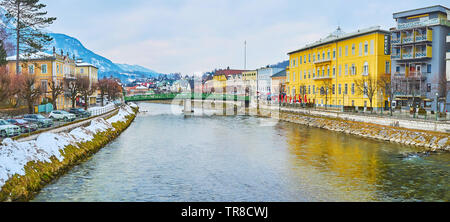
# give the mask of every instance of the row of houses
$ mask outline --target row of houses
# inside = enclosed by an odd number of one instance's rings
[[[37,82],[36,87],[40,87],[43,93],[35,104],[38,105],[48,100],[51,96],[51,90],[49,87],[49,83],[53,81],[58,85],[63,85],[66,79],[74,79],[82,77],[88,77],[91,85],[97,84],[98,80],[98,68],[92,64],[84,62],[81,60],[76,60],[75,56],[70,57],[68,53],[65,55],[63,51],[58,54],[53,47],[53,54],[51,54],[40,52],[29,55],[19,55],[19,73],[26,73],[35,75]],[[56,103],[58,109],[66,109],[71,108],[71,101],[65,94],[57,96]],[[16,73],[16,56],[6,57],[8,62],[7,67],[11,73]],[[98,92],[96,92],[90,96],[88,103],[92,105],[97,103]]]
[[[228,69],[216,71],[212,80],[206,82],[204,87],[207,92],[223,92],[239,94],[247,94],[272,101],[278,99],[280,94],[288,96],[290,102],[301,101],[313,103],[317,106],[326,106],[338,108],[347,107],[372,107],[376,109],[382,109],[391,106],[407,108],[411,106],[443,111],[450,98],[447,84],[450,80],[450,9],[440,5],[394,13],[393,17],[398,25],[390,30],[384,30],[377,26],[346,33],[339,28],[324,38],[288,53],[290,64],[286,69],[268,67],[255,70],[238,70]]]

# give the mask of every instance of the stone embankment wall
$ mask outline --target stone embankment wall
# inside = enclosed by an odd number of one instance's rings
[[[272,112],[272,116],[281,120],[304,125],[314,127],[350,134],[368,138],[376,139],[408,145],[418,146],[426,148],[429,151],[436,151],[440,150],[445,151],[450,151],[450,139],[449,141],[450,134],[446,133],[412,129],[390,126],[385,126],[368,122],[371,120],[357,121],[323,116],[319,116],[296,112],[283,111],[279,113]]]
[[[306,109],[302,109],[284,108],[284,107],[280,110],[287,112],[291,112],[310,115],[317,116],[335,118],[352,121],[370,123],[387,126],[394,126],[404,128],[420,130],[432,131],[448,133],[450,132],[450,124],[441,122],[434,121],[414,120],[399,119],[395,118],[374,116],[354,115],[354,114],[338,112],[323,111]]]
[[[111,128],[106,128],[93,135],[91,139],[68,145],[59,151],[59,155],[51,156],[49,160],[41,161],[29,161],[23,168],[23,174],[15,174],[5,182],[0,191],[0,201],[29,201],[47,184],[64,174],[74,166],[79,164],[87,159],[120,135],[125,130],[128,128],[135,118],[138,111],[138,107],[133,105],[131,114],[119,114],[110,118],[118,121],[111,121]],[[86,129],[79,128],[78,132],[86,132]],[[94,119],[93,121],[105,122],[106,120]]]

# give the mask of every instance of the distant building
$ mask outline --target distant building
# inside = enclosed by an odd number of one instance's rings
[[[91,87],[96,85],[98,82],[98,68],[90,63],[82,62],[82,60],[78,60],[76,63],[76,76],[79,77],[86,77],[90,80]],[[97,98],[99,94],[97,90],[94,94],[89,97],[89,105],[93,105],[97,103]]]
[[[271,80],[272,82],[271,76],[283,70],[282,68],[260,68],[262,69],[257,69],[257,92],[261,100],[268,100],[268,98],[270,98],[272,91],[272,87]]]
[[[234,91],[234,86],[230,86],[227,90],[227,82],[229,79],[234,80],[239,79],[239,75],[242,76],[242,73],[246,71],[247,70],[238,70],[227,68],[228,69],[220,70],[216,71],[213,76],[213,86],[214,84],[212,91],[213,91],[217,93],[233,93]]]
[[[251,70],[253,71],[247,71],[242,73],[242,78],[245,89],[249,95],[249,96],[256,97],[257,87],[257,71],[255,70]]]
[[[272,88],[271,86],[272,96],[274,98],[276,98],[277,102],[280,95],[281,94],[285,93],[286,81],[286,71],[285,69],[271,76],[272,81],[271,82]]]
[[[392,59],[392,81],[395,93],[395,100],[399,106],[410,106],[410,105],[426,107],[432,110],[436,110],[436,99],[439,98],[441,104],[445,102],[447,81],[450,80],[446,75],[446,60],[445,62],[446,53],[450,48],[446,41],[446,37],[450,31],[450,9],[443,6],[439,5],[394,13],[393,17],[397,22],[397,27],[391,29]]]

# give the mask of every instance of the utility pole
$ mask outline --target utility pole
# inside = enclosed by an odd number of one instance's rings
[[[246,49],[247,43],[245,39],[244,46],[244,70],[246,70],[247,56]]]

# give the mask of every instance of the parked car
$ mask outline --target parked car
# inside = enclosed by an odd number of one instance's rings
[[[59,110],[55,110],[50,112],[49,118],[58,120],[62,120],[67,122],[70,121],[74,121],[76,119],[76,115],[73,114],[65,111]]]
[[[39,128],[45,128],[53,126],[53,121],[50,119],[46,118],[43,116],[39,114],[27,114],[26,116],[25,114],[23,119],[27,121],[32,123],[36,123],[37,124]]]
[[[78,117],[86,118],[91,116],[91,114],[83,109],[81,108],[71,108],[69,112],[76,115]]]
[[[4,138],[9,137],[18,136],[21,132],[21,131],[20,127],[13,125],[8,122],[4,120],[0,119],[0,137]]]
[[[31,123],[25,120],[21,119],[11,119],[7,120],[7,122],[13,125],[15,125],[21,128],[21,132],[23,133],[27,133],[36,131],[38,129],[38,125],[33,123]]]

